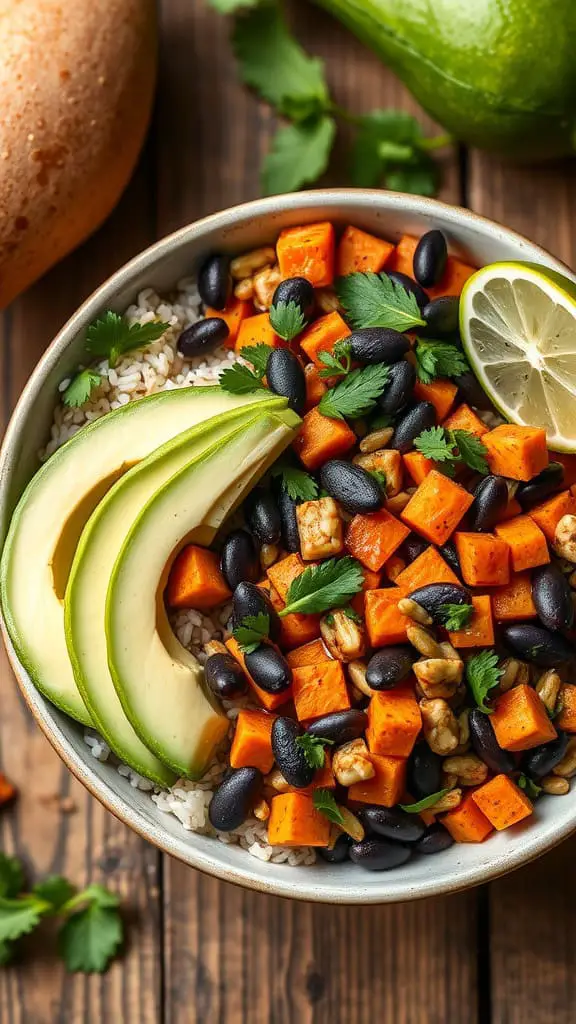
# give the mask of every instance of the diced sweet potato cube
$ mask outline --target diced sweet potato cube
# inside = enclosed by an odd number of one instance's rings
[[[576,515],[576,498],[567,490],[550,498],[529,510],[528,515],[542,531],[550,543],[554,542],[556,528],[561,518],[566,514]]]
[[[356,444],[357,438],[351,428],[343,421],[326,417],[315,407],[305,415],[298,434],[293,443],[294,448],[298,456],[306,468],[313,471],[318,468],[328,459],[336,458],[350,450]]]
[[[524,792],[506,775],[501,773],[479,787],[471,794],[473,800],[494,828],[499,831],[503,830],[521,821],[533,813],[533,805]]]
[[[441,545],[447,541],[474,500],[472,495],[457,483],[449,479],[437,470],[432,470],[424,479],[402,512],[400,517],[407,525],[433,543]]]
[[[365,613],[365,595],[368,590],[376,589],[380,586],[381,578],[381,573],[374,572],[362,566],[364,580],[362,590],[352,598],[351,603],[352,608],[359,615],[364,617]]]
[[[506,507],[499,517],[499,522],[506,522],[511,519],[512,519],[518,515],[522,514],[522,509],[518,501],[514,497],[510,497]]]
[[[491,600],[489,596],[472,596],[472,603],[474,611],[468,624],[456,631],[449,631],[449,640],[455,648],[482,647],[494,645],[494,632],[491,605]]]
[[[272,727],[275,717],[263,711],[248,709],[242,709],[239,713],[229,758],[231,768],[250,767],[258,768],[265,775],[270,772],[274,763],[274,755],[272,751],[271,740]]]
[[[372,804],[388,807],[394,806],[402,799],[405,789],[407,760],[403,758],[371,754],[371,758],[376,774],[370,779],[353,784],[348,790],[349,801]]]
[[[550,556],[545,535],[531,517],[527,515],[519,515],[505,522],[496,525],[494,531],[497,536],[509,545],[512,568],[516,573],[550,562]]]
[[[405,468],[416,485],[419,485],[425,478],[435,467],[433,460],[429,459],[416,449],[403,455],[402,458]]]
[[[563,482],[565,487],[569,488],[576,483],[576,455],[558,452],[553,452],[550,460],[562,464],[564,471],[564,478]]]
[[[260,688],[255,682],[246,668],[244,656],[237,642],[234,637],[230,637],[226,642],[226,646],[229,651],[242,667],[245,673],[249,685],[260,704],[270,712],[292,699],[292,686],[281,693],[272,694]]]
[[[396,579],[406,567],[406,563],[404,559],[398,555],[394,555],[386,561],[384,568],[384,574],[390,582],[394,583]]]
[[[422,725],[420,709],[413,690],[407,687],[374,693],[368,707],[368,725],[366,736],[371,753],[400,757],[408,757],[411,753]]]
[[[330,833],[330,823],[327,817],[315,808],[312,797],[300,792],[287,792],[271,798],[270,815],[268,822],[268,840],[271,846],[306,846],[323,847],[328,845]]]
[[[268,313],[264,312],[256,315],[247,317],[241,321],[239,328],[235,345],[235,352],[241,356],[243,347],[265,344],[272,348],[279,348],[286,347],[285,343],[273,330]]]
[[[444,420],[443,425],[447,430],[463,430],[474,434],[478,437],[481,437],[487,433],[489,429],[474,411],[465,403],[461,404]]]
[[[555,722],[559,729],[569,733],[576,733],[576,686],[571,684],[565,684],[562,688],[559,697],[559,705],[561,708],[560,714],[556,717]]]
[[[487,533],[471,533],[457,532],[454,538],[464,582],[471,586],[495,586],[508,584],[510,577],[510,552],[508,544],[503,540]]]
[[[350,702],[343,668],[340,661],[329,660],[310,666],[293,668],[293,683],[292,687],[294,703],[299,721],[309,721],[328,713],[350,709]]]
[[[537,612],[532,597],[532,590],[530,574],[526,573],[515,573],[508,584],[494,589],[491,593],[493,615],[497,621],[519,621],[531,619],[537,617]]]
[[[440,422],[445,419],[453,405],[458,391],[458,386],[451,381],[439,378],[428,384],[417,381],[414,388],[414,395],[420,401],[426,401],[432,403],[436,410],[438,422]]]
[[[212,609],[231,598],[231,592],[220,570],[218,555],[208,549],[193,545],[188,545],[179,553],[170,571],[166,593],[167,604],[172,608],[192,608],[202,610]]]
[[[306,794],[313,795],[314,791],[321,788],[336,789],[336,780],[332,768],[331,756],[326,747],[325,752],[324,763],[322,768],[316,770],[312,783],[308,786],[303,788],[290,787],[290,791],[295,791]]]
[[[528,685],[522,684],[506,692],[496,699],[493,713],[490,718],[499,746],[506,750],[515,752],[527,750],[556,739],[556,730],[549,718],[544,704],[534,689]]]
[[[313,641],[320,636],[320,615],[316,614],[308,615],[297,613],[291,613],[281,618],[279,646],[284,650],[290,650]],[[291,581],[290,576],[293,572],[292,579],[299,575],[303,568],[297,555],[292,555],[281,561],[287,562],[292,560],[283,570],[281,568],[276,577],[280,586],[287,591]],[[276,589],[268,580],[268,591],[272,605],[277,612],[281,612],[285,607],[285,602]],[[282,562],[276,565],[282,566]]]
[[[458,584],[460,583],[459,579],[435,547],[431,545],[424,551],[396,577],[395,582],[397,586],[402,586],[410,593],[422,586],[434,583],[440,583],[444,582]]]
[[[394,587],[366,591],[365,597],[365,614],[366,626],[371,646],[376,647],[388,646],[408,641],[406,630],[410,620],[398,610],[398,602],[404,597],[409,596],[405,587],[392,586]]]
[[[493,826],[475,802],[473,798],[473,793],[468,793],[457,808],[442,815],[441,820],[456,842],[483,842],[493,830]]]
[[[329,660],[331,656],[325,647],[321,639],[315,639],[305,644],[290,651],[286,655],[286,659],[291,668],[294,668],[315,665],[320,662]]]
[[[460,295],[467,280],[475,272],[475,268],[452,256],[448,256],[445,273],[436,286],[426,289],[430,297],[434,298],[445,295]],[[419,240],[410,235],[403,236],[388,260],[385,269],[399,271],[413,278],[413,257]]]
[[[351,334],[350,329],[339,313],[335,311],[319,318],[314,322],[300,335],[298,340],[301,348],[308,358],[318,367],[322,368],[323,365],[319,357],[320,353],[326,351],[333,352],[335,344]]]
[[[279,235],[276,248],[278,261],[282,278],[304,277],[316,288],[326,287],[332,284],[334,279],[335,249],[335,234],[333,225],[328,221],[285,229]]]
[[[547,447],[545,429],[503,424],[484,434],[482,440],[488,450],[487,459],[491,473],[516,480],[527,481],[537,475],[548,465],[549,457]]]
[[[308,412],[320,403],[322,398],[328,389],[323,379],[320,377],[318,367],[313,363],[307,363],[304,369],[306,388],[306,398],[305,411]]]
[[[238,299],[233,297],[228,304],[225,310],[221,311],[206,307],[205,314],[207,318],[217,317],[224,320],[229,328],[229,334],[223,346],[229,349],[234,349],[241,324],[246,319],[252,316],[254,312],[254,308],[251,302]]]
[[[362,272],[378,273],[382,270],[388,258],[394,249],[394,245],[365,232],[353,226],[348,226],[344,231],[337,248],[336,269],[337,276],[346,276],[353,273]]]
[[[365,566],[375,572],[381,570],[385,563],[409,535],[410,530],[387,510],[383,509],[375,513],[355,515],[350,523],[346,532],[345,543],[347,550]]]

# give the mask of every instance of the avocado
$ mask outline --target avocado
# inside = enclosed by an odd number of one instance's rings
[[[180,470],[148,501],[127,533],[110,578],[106,606],[106,635],[110,671],[123,708],[137,734],[146,746],[179,775],[194,778],[201,777],[216,745],[227,731],[228,722],[215,708],[197,660],[179,644],[169,626],[164,608],[163,593],[171,563],[185,545],[191,542],[206,546],[212,543],[222,523],[292,439],[301,420],[289,410],[281,413],[260,415]]]
[[[225,393],[218,387],[194,387],[158,393],[118,409],[84,427],[40,468],[24,492],[13,515],[0,563],[0,595],[5,623],[18,657],[41,692],[57,706],[82,723],[92,725],[92,720],[76,686],[66,648],[63,602],[69,571],[80,534],[90,514],[114,482],[132,465],[184,430],[214,415],[256,404],[268,398],[267,394],[234,396]]]
[[[170,785],[173,775],[141,742],[124,714],[109,672],[104,627],[106,596],[111,573],[129,528],[149,499],[178,471],[219,442],[225,445],[227,436],[254,417],[253,405],[244,409],[229,410],[181,433],[140,462],[115,483],[95,509],[82,532],[71,569],[65,596],[65,625],[67,646],[77,686],[97,728],[117,756],[135,770],[162,785]],[[257,409],[282,408],[287,401],[270,396],[269,401],[260,403]]]

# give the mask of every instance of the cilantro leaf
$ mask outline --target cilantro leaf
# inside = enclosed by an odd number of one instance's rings
[[[101,382],[101,375],[95,371],[90,369],[84,369],[75,376],[68,385],[62,395],[62,401],[66,406],[76,408],[81,406],[88,401],[93,391]]]
[[[276,305],[271,305],[269,312],[269,316],[271,325],[276,334],[277,334],[286,341],[290,341],[298,335],[304,328],[306,321],[301,307],[295,301],[285,302],[281,301]]]
[[[52,909],[49,903],[33,895],[28,895],[17,898],[0,897],[0,943],[14,940],[30,932],[38,925],[43,914]]]
[[[319,360],[327,368],[319,371],[319,377],[346,376],[350,371],[352,362],[351,357],[351,345],[345,338],[335,344],[333,351],[320,351],[318,355]]]
[[[415,327],[425,325],[415,297],[400,284],[394,281],[384,273],[354,273],[339,279],[336,283],[337,296],[355,330],[372,326],[388,327],[399,331],[407,331]]]
[[[445,342],[418,339],[415,349],[417,375],[420,381],[425,384],[430,384],[434,378],[441,377],[453,378],[469,370],[469,365],[462,351],[455,345]]]
[[[60,929],[58,937],[59,950],[69,971],[96,972],[103,972],[121,944],[123,936],[122,922],[116,908],[96,898],[83,909],[72,914]]]
[[[388,414],[382,413],[380,414],[375,414],[370,421],[370,431],[372,432],[388,428],[394,424],[394,417]]]
[[[7,942],[0,942],[0,967],[8,965],[11,961],[13,956],[14,948],[12,944]]]
[[[325,757],[325,745],[333,745],[333,740],[314,736],[308,733],[305,733],[295,739],[296,745],[303,751],[305,759],[309,767],[318,769],[324,767]]]
[[[130,327],[127,318],[109,310],[88,327],[86,339],[86,349],[90,354],[103,358],[107,358],[111,367],[115,366],[120,356],[129,351],[145,346],[159,339],[169,327],[169,323],[152,321],[144,324],[135,323]]]
[[[246,394],[263,390],[267,390],[257,373],[253,371],[248,367],[240,363],[236,363],[224,369],[219,378],[219,383],[222,389],[232,394]]]
[[[535,801],[542,791],[542,787],[539,786],[531,779],[523,773],[518,778],[518,787],[523,790],[531,801]]]
[[[0,896],[9,898],[17,896],[23,889],[25,884],[23,868],[21,863],[17,858],[9,856],[0,851]]]
[[[331,791],[325,788],[319,788],[314,791],[313,796],[313,806],[333,823],[342,826],[345,824],[344,816],[339,808]]]
[[[373,364],[350,372],[345,378],[324,394],[319,404],[319,412],[325,416],[336,419],[349,418],[353,419],[365,416],[371,412],[387,384],[389,376],[389,367],[384,364]]]
[[[483,474],[489,474],[489,469],[487,458],[488,451],[482,440],[477,435],[465,430],[455,430],[450,432],[458,451],[460,459],[469,467],[474,470]]]
[[[59,876],[51,876],[36,884],[33,888],[33,893],[51,905],[52,911],[58,911],[75,896],[76,890],[66,878]]]
[[[438,612],[444,626],[448,631],[457,631],[461,629],[471,621],[474,609],[472,604],[448,604],[439,605]]]
[[[327,169],[336,133],[336,125],[332,118],[325,116],[317,116],[279,129],[273,138],[271,147],[264,161],[262,172],[262,186],[264,194],[270,195],[299,190],[303,186],[314,182],[324,174]]]
[[[379,485],[382,491],[386,491],[387,481],[386,474],[379,470],[368,470],[368,472],[376,481]]]
[[[349,555],[338,559],[332,558],[316,565],[309,566],[291,582],[286,599],[286,607],[279,612],[280,618],[294,612],[304,614],[313,614],[326,611],[333,608],[348,604],[351,598],[363,588],[364,576],[360,564]]]
[[[243,359],[247,360],[252,365],[254,374],[261,380],[265,376],[268,359],[272,349],[264,343],[259,343],[253,346],[243,346],[241,354]]]
[[[456,457],[453,450],[453,446],[447,436],[445,429],[440,426],[424,429],[414,440],[414,447],[427,458],[437,462],[445,462],[456,461]]]
[[[254,652],[260,645],[263,641],[269,637],[270,625],[270,618],[268,614],[260,611],[257,615],[250,615],[243,618],[240,624],[233,631],[233,635],[239,646],[244,654],[249,654]]]
[[[485,702],[490,690],[494,688],[498,683],[504,671],[499,667],[499,661],[497,656],[493,651],[485,650],[467,660],[466,667],[466,677],[469,688],[478,708],[485,713],[490,714],[492,710]]]
[[[450,788],[444,788],[418,801],[411,804],[399,804],[401,809],[408,813],[419,813],[432,807],[441,799],[450,792]]]
[[[388,143],[404,146],[410,154],[414,154],[414,148],[422,135],[422,130],[416,119],[406,112],[394,110],[375,110],[361,117],[353,151],[351,173],[352,183],[358,187],[373,188],[381,183],[385,167],[385,158],[382,154],[382,146]]]
[[[430,197],[435,195],[438,189],[440,174],[439,166],[431,158],[428,154],[420,150],[416,150],[409,161],[399,163],[393,160],[385,160],[384,179],[387,188],[394,191],[411,193]]]
[[[244,9],[256,7],[262,0],[208,0],[209,5],[221,14],[234,14]]]
[[[280,467],[278,471],[274,470],[272,475],[281,475],[283,487],[293,501],[311,501],[317,499],[319,492],[318,484],[314,478],[304,470],[285,464]]]

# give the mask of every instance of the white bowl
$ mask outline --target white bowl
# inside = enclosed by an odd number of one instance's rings
[[[562,263],[516,233],[462,209],[418,197],[378,191],[333,190],[302,193],[256,201],[201,220],[156,243],[108,279],[65,325],[36,367],[12,416],[0,455],[0,532],[3,540],[12,509],[37,465],[37,453],[48,435],[59,382],[77,365],[83,354],[83,331],[105,307],[123,312],[143,286],[152,285],[161,293],[171,288],[178,279],[193,272],[207,253],[226,250],[236,253],[273,241],[282,228],[326,218],[342,225],[351,223],[393,241],[406,232],[418,235],[434,226],[445,232],[453,252],[462,254],[477,266],[496,261],[521,259],[541,263],[575,278]],[[384,873],[369,873],[351,864],[331,866],[321,861],[314,866],[293,868],[259,861],[240,848],[183,830],[176,818],[160,812],[147,794],[132,788],[113,766],[94,759],[83,739],[81,728],[40,696],[16,656],[4,629],[8,654],[25,699],[42,730],[76,777],[115,815],[161,849],[210,874],[255,889],[297,899],[341,903],[375,903],[408,900],[459,890],[494,878],[541,855],[570,834],[576,826],[576,790],[561,799],[540,800],[532,820],[477,845],[457,844],[439,856],[417,858],[400,868]]]

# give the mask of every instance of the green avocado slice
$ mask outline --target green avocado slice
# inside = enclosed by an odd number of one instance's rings
[[[227,720],[216,711],[204,685],[202,667],[177,641],[167,623],[162,596],[170,567],[180,550],[190,542],[209,546],[223,522],[292,439],[301,420],[287,409],[284,413],[262,415],[236,432],[234,436],[219,442],[172,477],[147,503],[126,536],[110,579],[106,605],[106,632],[110,672],[124,711],[142,742],[179,775],[195,779],[203,774],[216,746],[227,730]]]

